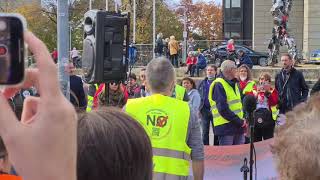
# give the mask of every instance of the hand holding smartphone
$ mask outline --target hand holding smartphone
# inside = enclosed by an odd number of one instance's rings
[[[23,17],[17,14],[12,14],[0,13],[0,85],[13,85],[18,84],[22,82],[24,78],[24,62],[25,56],[24,37],[23,32],[24,34],[25,26],[24,28],[25,21]]]

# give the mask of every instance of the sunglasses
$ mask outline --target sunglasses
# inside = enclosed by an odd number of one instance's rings
[[[111,82],[108,84],[115,86],[120,84],[117,82],[112,81],[113,82]]]

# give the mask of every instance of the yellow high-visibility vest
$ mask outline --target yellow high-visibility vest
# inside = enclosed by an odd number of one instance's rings
[[[244,95],[249,92],[252,92],[253,90],[253,86],[254,88],[255,82],[253,81],[249,81],[246,86],[242,91],[243,96]]]
[[[175,179],[179,178],[185,178],[189,175],[190,163],[190,156],[191,150],[186,143],[187,133],[190,116],[190,109],[188,103],[176,99],[158,94],[136,99],[129,99],[126,106],[126,112],[135,119],[143,126],[151,141],[153,149],[154,177],[157,180],[161,180],[170,177]]]
[[[91,112],[93,107],[94,101],[94,95],[96,94],[88,94],[87,99],[88,99],[87,104],[86,112]],[[98,84],[94,84],[95,88],[95,90],[96,92],[98,88]]]
[[[224,79],[220,78],[217,78],[211,85],[209,90],[209,94],[208,96],[214,121],[214,125],[215,127],[218,126],[231,122],[226,119],[225,119],[220,115],[216,106],[216,102],[212,99],[212,94],[214,87],[217,82],[222,84],[223,87],[225,91],[227,98],[227,102],[230,110],[240,118],[243,120],[243,112],[242,108],[241,95],[238,87],[236,84],[235,91]]]
[[[182,100],[183,101],[185,93],[186,93],[186,89],[183,87],[179,85],[176,85],[175,88],[175,98],[179,100]]]
[[[271,106],[272,117],[274,121],[276,121],[278,117],[279,111],[277,107],[278,106]]]

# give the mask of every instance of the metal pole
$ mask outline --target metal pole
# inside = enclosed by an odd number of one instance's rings
[[[63,93],[66,97],[66,98],[70,99],[70,82],[69,84],[70,79],[68,74],[65,70],[66,65],[68,65],[69,59],[69,14],[68,10],[69,4],[68,6],[68,1],[64,0],[58,0],[57,5],[58,5],[57,12],[58,10],[57,15],[58,15],[57,19],[58,45],[58,62],[59,70],[58,68],[59,74],[59,79],[61,88]]]
[[[156,36],[156,4],[155,0],[153,0],[153,60],[155,57],[155,53],[154,49],[155,51]]]
[[[91,11],[92,7],[92,0],[90,0],[89,3],[89,8]]]
[[[187,9],[185,5],[184,8],[184,26],[183,39],[184,37],[183,45],[182,54],[183,52],[182,57],[182,62],[185,62],[186,60],[186,52],[187,46],[186,48],[187,44]]]
[[[70,42],[69,40],[70,43],[69,50],[71,53],[72,47],[72,28],[70,24],[69,30],[69,34]]]
[[[136,40],[136,0],[133,0],[133,41],[135,44]]]
[[[106,0],[106,11],[108,11],[109,7],[108,9],[109,5],[108,0]]]

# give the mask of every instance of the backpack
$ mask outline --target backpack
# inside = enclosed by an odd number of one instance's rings
[[[269,109],[265,108],[260,108],[256,110],[255,110],[253,114],[254,121],[255,127],[256,128],[263,128],[271,126],[273,123],[274,125],[274,121],[272,117],[272,113]]]

